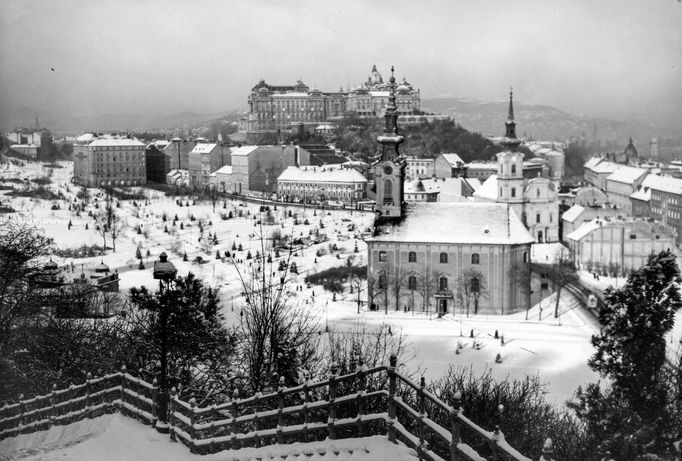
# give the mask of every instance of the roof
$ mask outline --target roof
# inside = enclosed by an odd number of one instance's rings
[[[579,216],[584,210],[585,208],[579,205],[573,205],[572,207],[565,211],[562,215],[562,220],[573,223]]]
[[[635,233],[652,234],[661,234],[664,238],[675,236],[677,233],[675,229],[666,223],[659,221],[651,221],[640,218],[610,219],[602,219],[596,218],[588,222],[585,222],[574,231],[568,234],[567,238],[573,240],[578,241],[587,236],[596,229],[602,227],[608,227],[625,228],[631,232]]]
[[[223,166],[214,172],[214,174],[228,174],[228,175],[232,174],[232,166],[230,165],[226,165],[224,166]]]
[[[651,189],[661,177],[656,176],[650,174],[645,177],[641,184],[638,188],[630,197],[632,199],[649,202],[651,198]],[[680,182],[680,190],[682,190],[682,180],[676,180]]]
[[[625,166],[623,165],[614,163],[606,161],[602,161],[593,167],[592,170],[593,172],[601,174],[609,174],[614,172]]]
[[[219,144],[216,143],[197,143],[195,147],[192,149],[191,153],[208,153],[212,152],[214,148]]]
[[[578,241],[584,238],[594,230],[601,227],[600,221],[598,219],[594,219],[594,220],[582,223],[577,229],[567,235],[567,239]]]
[[[450,203],[421,203],[407,206],[406,216],[401,224],[386,228],[387,232],[367,241],[392,242],[480,244],[531,244],[534,240],[513,210],[504,204],[490,203],[454,202]]]
[[[243,146],[235,149],[231,151],[231,156],[247,156],[252,152],[256,150],[259,146],[251,145],[249,146]]]
[[[607,177],[607,181],[613,181],[632,185],[637,181],[643,176],[648,174],[648,170],[639,168],[624,166],[622,166]]]
[[[290,166],[282,172],[278,178],[278,182],[283,181],[298,181],[321,182],[347,182],[352,183],[367,182],[367,179],[355,169],[346,169],[319,167],[301,167]]]
[[[88,144],[89,147],[95,147],[118,146],[141,147],[146,147],[145,144],[136,139],[124,138],[112,138],[106,137],[104,138],[99,138],[95,140]]]
[[[466,168],[471,169],[482,169],[495,170],[495,172],[498,168],[498,163],[496,162],[471,162],[465,165],[468,167]]]
[[[465,163],[458,154],[454,153],[444,153],[440,155],[446,160],[447,164],[448,162],[451,166],[455,167],[463,165]]]
[[[476,191],[480,188],[482,184],[478,178],[463,178],[466,183],[468,183],[471,188],[475,191]]]
[[[497,200],[497,175],[491,175],[484,182],[474,193],[474,197],[486,199],[491,200]]]
[[[591,158],[585,163],[584,168],[587,169],[593,170],[596,166],[604,160],[603,158],[595,156]]]
[[[667,176],[651,175],[644,179],[652,178],[648,184],[653,190],[665,192],[673,194],[682,194],[682,179],[675,178]]]

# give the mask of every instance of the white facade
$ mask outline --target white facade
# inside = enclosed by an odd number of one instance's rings
[[[96,137],[82,137],[83,141],[74,145],[73,157],[74,161],[74,182],[90,187],[138,186],[146,184],[146,167],[145,144],[135,139],[108,136]]]
[[[648,174],[648,170],[637,168],[624,166],[611,174],[606,179],[606,189],[610,202],[623,211],[628,215],[632,213],[632,206],[630,197],[637,189]]]
[[[405,172],[407,180],[412,180],[424,178],[431,178],[435,173],[435,164],[434,159],[411,157],[406,157],[406,170]]]
[[[337,201],[350,205],[366,198],[367,179],[354,169],[345,169],[317,166],[311,166],[297,167],[293,166],[284,170],[277,180],[277,196],[285,201],[312,201],[316,202]]]

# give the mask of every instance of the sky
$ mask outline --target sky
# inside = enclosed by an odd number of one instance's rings
[[[215,113],[246,107],[249,90],[261,79],[276,85],[292,84],[298,79],[326,91],[356,85],[365,80],[374,63],[386,79],[393,64],[398,78],[406,77],[421,93],[422,99],[449,96],[490,101],[503,101],[513,86],[516,99],[524,103],[549,105],[577,114],[625,119],[632,116],[678,114],[682,105],[682,2],[678,0],[610,0],[500,1],[424,0],[418,1],[302,0],[278,1],[148,0],[3,0],[0,10],[0,100],[56,113],[76,115],[110,113],[173,114],[184,112]]]

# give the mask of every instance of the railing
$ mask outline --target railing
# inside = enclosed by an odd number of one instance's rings
[[[481,461],[486,460],[463,440],[469,436],[483,440],[489,446],[492,460],[531,461],[508,444],[499,428],[489,431],[480,427],[464,415],[458,394],[454,409],[425,389],[424,378],[417,384],[396,370],[397,358],[391,355],[389,366],[380,366],[368,369],[361,364],[355,372],[339,376],[334,365],[328,379],[286,388],[282,385],[274,392],[266,394],[259,393],[242,399],[235,392],[230,402],[198,408],[194,399],[186,402],[178,398],[176,389],[171,390],[168,421],[170,438],[188,446],[193,453],[205,454],[224,450],[267,445],[386,434],[392,443],[400,441],[416,451],[420,460],[462,460]],[[88,375],[85,383],[62,390],[53,389],[50,394],[20,401],[0,408],[0,439],[46,429],[54,425],[66,424],[107,413],[120,412],[154,426],[157,422],[157,398],[159,390],[155,382],[150,384],[129,374],[124,367],[120,372],[93,379]],[[553,451],[551,439],[546,440],[540,461],[552,460]],[[436,417],[440,421],[448,421],[447,428],[436,422]]]

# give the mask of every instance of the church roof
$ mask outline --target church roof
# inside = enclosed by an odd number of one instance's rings
[[[488,203],[456,202],[452,203],[421,203],[407,206],[406,216],[401,224],[386,228],[386,232],[368,241],[391,242],[472,244],[531,244],[534,240],[513,210],[504,204]]]

